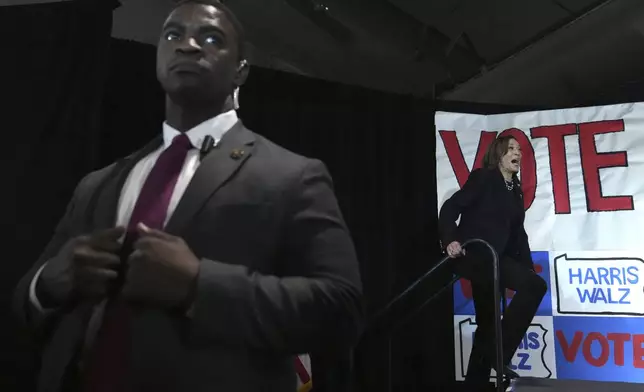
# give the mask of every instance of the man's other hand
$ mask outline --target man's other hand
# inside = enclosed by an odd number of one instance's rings
[[[120,264],[119,254],[121,247],[120,240],[125,233],[125,228],[117,227],[104,230],[91,235],[84,235],[72,239],[68,245],[69,253],[61,255],[48,261],[41,274],[36,286],[36,294],[43,307],[48,308],[62,306],[74,293],[84,299],[100,299],[106,296],[109,287],[118,275],[117,271]]]

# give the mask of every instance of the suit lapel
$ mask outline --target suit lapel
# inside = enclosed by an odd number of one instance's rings
[[[106,176],[93,195],[96,201],[89,206],[94,209],[93,214],[93,225],[92,229],[99,230],[113,227],[116,223],[116,216],[118,208],[118,204],[123,186],[129,174],[137,162],[161,146],[162,142],[162,137],[156,137],[142,149],[116,163],[113,169]]]
[[[204,203],[228,181],[233,176],[252,154],[255,140],[254,134],[243,126],[241,120],[227,132],[217,146],[203,159],[169,221],[165,230],[171,234],[178,235],[182,232],[186,225],[202,207]]]

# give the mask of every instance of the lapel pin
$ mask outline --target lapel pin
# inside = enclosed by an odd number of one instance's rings
[[[238,149],[233,149],[230,154],[231,158],[237,160],[243,157],[246,151]]]

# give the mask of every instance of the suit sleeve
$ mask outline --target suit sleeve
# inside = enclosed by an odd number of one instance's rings
[[[72,235],[72,226],[75,209],[83,180],[82,180],[76,188],[72,198],[68,204],[65,212],[54,231],[54,235],[37,261],[27,273],[19,282],[14,291],[12,303],[13,312],[24,326],[34,329],[39,329],[48,317],[56,313],[50,309],[45,310],[40,307],[37,298],[35,298],[36,292],[35,288],[36,280],[47,262],[57,257],[66,257],[70,250]]]
[[[286,201],[289,208],[284,236],[290,265],[298,266],[294,270],[307,271],[296,276],[284,276],[264,275],[250,270],[243,266],[202,259],[191,322],[192,338],[245,346],[252,349],[272,350],[289,354],[323,351],[336,347],[347,347],[356,343],[361,331],[362,317],[362,290],[357,259],[353,243],[343,220],[333,189],[331,177],[320,161],[309,161],[302,171],[299,179],[289,192],[290,196]]]
[[[457,226],[456,222],[463,211],[478,199],[481,193],[484,182],[484,172],[481,168],[472,171],[463,187],[451,196],[443,205],[440,210],[439,217],[439,231],[443,248],[452,242],[458,240],[457,235]]]

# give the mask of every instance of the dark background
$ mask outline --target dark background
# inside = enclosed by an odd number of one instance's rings
[[[28,391],[33,384],[37,360],[34,343],[18,329],[10,315],[11,292],[20,277],[30,268],[47,242],[78,180],[85,174],[139,148],[160,130],[163,119],[163,95],[155,79],[155,47],[148,45],[110,38],[112,4],[107,1],[94,3],[74,2],[5,7],[0,15],[0,31],[6,39],[0,70],[2,77],[3,170],[8,189],[1,193],[5,216],[2,222],[7,235],[3,241],[1,314],[6,315],[0,327],[0,391]],[[434,111],[445,110],[490,113],[536,109],[443,102],[376,92],[254,67],[247,85],[242,89],[240,116],[249,128],[298,153],[324,160],[334,177],[337,195],[359,253],[368,315],[372,315],[439,259],[436,224]],[[398,329],[392,338],[368,331],[355,353],[356,383],[360,391],[387,391],[391,384],[396,391],[447,390],[454,386],[454,363],[451,296],[447,294],[438,298],[412,321]],[[422,289],[428,294],[449,281],[451,273],[441,270],[432,284]]]

